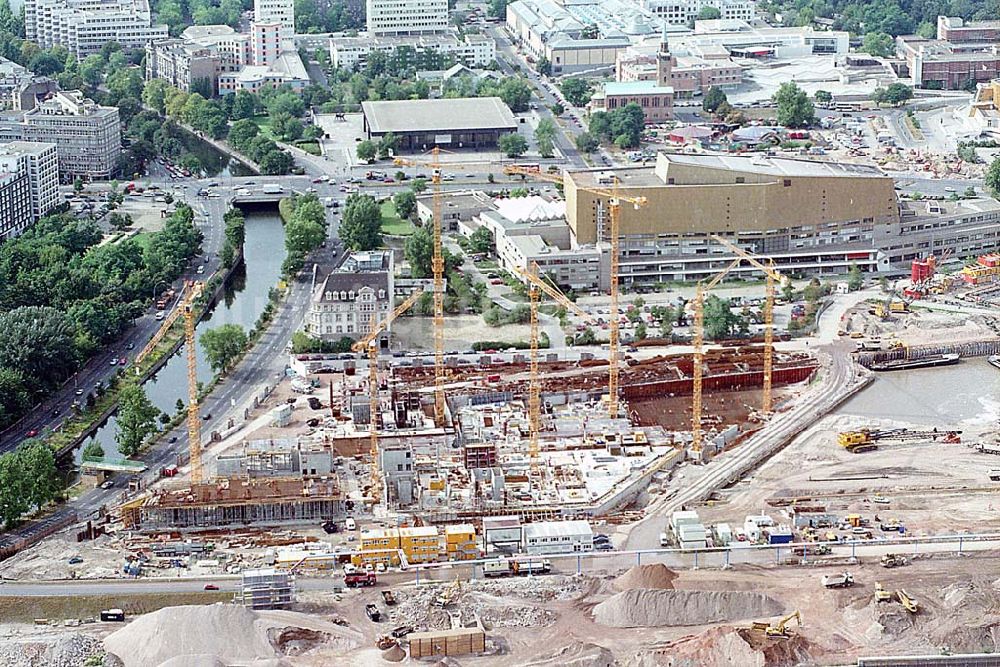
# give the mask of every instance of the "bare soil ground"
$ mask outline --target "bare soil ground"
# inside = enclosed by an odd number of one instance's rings
[[[492,327],[485,324],[480,315],[459,315],[446,317],[444,340],[446,349],[467,350],[471,348],[472,343],[479,341],[501,341],[510,343],[527,341],[530,337],[530,326],[517,324]],[[431,332],[431,320],[427,318],[402,318],[393,323],[393,348],[403,349],[416,352],[433,350],[434,341]]]

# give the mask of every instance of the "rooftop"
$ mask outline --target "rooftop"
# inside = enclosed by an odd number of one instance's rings
[[[588,521],[580,520],[572,520],[570,521],[548,521],[526,524],[524,527],[524,535],[526,540],[535,537],[560,537],[582,535],[592,535],[592,529]]]
[[[564,218],[566,214],[566,203],[563,199],[553,201],[538,195],[524,197],[497,199],[493,201],[498,213],[510,222],[519,223]]]
[[[372,133],[426,131],[443,131],[481,129],[516,129],[517,123],[512,113],[499,97],[480,98],[426,99],[419,100],[362,102],[362,110]]]
[[[887,178],[889,177],[877,167],[857,164],[828,162],[787,158],[756,156],[750,157],[723,155],[695,155],[660,153],[658,160],[674,164],[778,176],[819,177],[854,177]]]
[[[604,84],[603,89],[605,95],[627,95],[650,94],[673,94],[674,90],[669,86],[659,86],[656,81],[630,81],[626,82],[608,82]]]

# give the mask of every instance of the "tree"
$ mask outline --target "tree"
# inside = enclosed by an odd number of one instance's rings
[[[537,61],[536,68],[538,73],[544,76],[550,76],[552,72],[551,62],[544,55]]]
[[[887,58],[895,55],[895,43],[893,37],[883,32],[869,32],[864,35],[862,50],[870,55],[876,57]]]
[[[426,179],[420,178],[415,178],[411,183],[410,189],[416,194],[419,194],[423,192],[427,189]]]
[[[740,317],[732,311],[731,302],[727,299],[722,299],[711,294],[704,302],[704,328],[706,338],[716,340],[730,337],[734,334],[740,324]]]
[[[833,95],[829,92],[824,90],[817,90],[814,95],[814,99],[817,104],[827,105],[831,103],[833,99]]]
[[[73,183],[73,187],[74,193],[79,194],[84,190],[84,184],[82,179],[79,176],[74,179]]]
[[[410,266],[411,278],[422,278],[429,277],[432,273],[433,243],[433,237],[428,225],[424,225],[406,239],[404,246],[404,257]]]
[[[512,78],[507,78],[499,87],[498,94],[501,99],[513,112],[517,113],[527,111],[529,107],[529,103],[532,96],[532,90],[523,78],[517,77]]]
[[[579,77],[571,77],[563,80],[560,85],[560,90],[567,101],[574,106],[584,106],[589,102],[593,92],[592,84],[587,80]]]
[[[378,205],[372,196],[355,194],[348,197],[344,209],[342,221],[339,228],[340,236],[346,246],[353,250],[371,250],[381,245],[381,213]]]
[[[259,127],[252,120],[246,119],[235,121],[230,128],[228,135],[229,142],[236,148],[242,152],[246,152],[246,147],[250,141],[259,135]]]
[[[242,326],[235,324],[224,324],[206,331],[200,336],[200,341],[208,361],[214,372],[218,373],[227,371],[246,349],[248,344],[248,338]]]
[[[520,134],[516,133],[507,134],[501,137],[499,141],[499,147],[504,154],[510,158],[517,158],[524,154],[528,148],[526,140]]]
[[[358,143],[356,146],[356,151],[357,157],[360,161],[369,162],[373,161],[376,157],[378,151],[378,147],[374,142],[367,140]]]
[[[577,149],[585,153],[590,153],[597,149],[599,145],[598,141],[590,132],[583,132],[577,136],[575,140]]]
[[[721,11],[715,7],[706,5],[702,7],[696,17],[696,20],[711,20],[722,19]]]
[[[993,159],[984,176],[984,184],[994,198],[1000,198],[1000,174],[1000,157]]]
[[[93,437],[84,448],[82,453],[84,457],[95,457],[102,458],[105,456],[105,452],[101,444]]]
[[[17,452],[22,461],[22,468],[27,476],[28,503],[37,509],[41,509],[44,505],[54,499],[58,490],[59,479],[53,451],[49,446],[40,441],[29,441],[19,448]]]
[[[395,194],[392,199],[394,205],[397,213],[402,219],[408,219],[412,217],[416,210],[416,195],[411,191],[403,191]]]
[[[635,338],[638,340],[644,340],[647,336],[647,326],[644,322],[640,322],[635,329]]]
[[[262,173],[266,175],[278,175],[287,174],[291,169],[294,164],[294,160],[290,154],[284,151],[275,149],[267,152],[258,161]]]
[[[237,120],[253,118],[257,112],[259,101],[255,94],[246,90],[239,90],[233,97],[232,107],[230,113],[230,119],[235,121]]]
[[[565,108],[562,104],[557,102],[551,105],[550,109],[552,113],[556,116],[560,116],[565,112]]]
[[[777,120],[779,124],[788,127],[804,127],[813,123],[815,118],[813,105],[804,91],[793,82],[784,82],[772,98],[777,107]]]
[[[724,91],[720,88],[716,86],[712,86],[705,94],[702,105],[704,111],[711,113],[715,113],[723,103],[727,103],[728,99]]]
[[[395,135],[391,132],[387,132],[380,140],[377,147],[377,154],[380,159],[387,159],[393,156],[398,149],[400,142],[400,138]]]
[[[848,289],[851,291],[856,291],[861,289],[863,285],[863,275],[858,265],[853,263],[852,264],[849,271],[848,280]]]
[[[912,88],[900,83],[894,83],[884,88],[877,89],[872,96],[873,101],[880,104],[890,104],[896,106],[905,102],[913,97],[913,92]]]
[[[144,390],[140,385],[128,384],[119,392],[119,404],[117,416],[117,432],[115,438],[120,453],[127,457],[136,455],[147,437],[156,431],[156,421],[159,411],[149,400]]]
[[[493,240],[492,235],[487,227],[479,227],[473,232],[469,238],[469,249],[472,254],[487,254],[491,252],[493,244]]]
[[[537,143],[539,154],[542,158],[551,158],[554,154],[554,145],[551,138],[542,136],[544,137],[537,139]]]
[[[28,64],[28,69],[41,76],[51,76],[62,72],[65,65],[65,58],[61,59],[56,55],[47,51],[42,51],[35,55]]]

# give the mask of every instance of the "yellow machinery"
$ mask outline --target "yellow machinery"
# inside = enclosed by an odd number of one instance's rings
[[[529,439],[529,452],[533,471],[537,471],[539,450],[540,414],[540,378],[538,368],[538,313],[539,291],[543,292],[569,311],[573,312],[585,320],[589,320],[590,316],[562,294],[557,288],[544,280],[539,274],[539,267],[533,262],[527,271],[516,267],[515,271],[529,283],[531,335],[530,341],[531,345],[529,399],[528,403],[530,432]]]
[[[178,304],[163,321],[160,327],[147,344],[136,356],[134,362],[136,373],[140,373],[140,364],[158,345],[177,319],[183,316],[186,348],[188,392],[188,416],[187,420],[189,444],[189,454],[191,469],[191,480],[193,484],[201,483],[203,476],[201,463],[200,418],[198,400],[195,336],[196,314],[194,308],[194,301],[203,291],[203,282],[185,282]]]
[[[752,629],[756,631],[763,631],[766,637],[778,639],[789,639],[791,636],[788,626],[792,620],[796,621],[800,628],[802,624],[800,611],[796,610],[783,617],[773,624],[767,621],[757,621],[752,624]]]
[[[724,238],[714,235],[712,238],[764,273],[766,277],[766,296],[764,310],[764,367],[762,393],[762,412],[766,415],[772,412],[772,380],[773,358],[773,310],[776,284],[784,284],[788,280],[776,270],[771,259],[765,264],[749,253]]]
[[[394,320],[411,307],[423,295],[423,290],[418,289],[411,294],[379,323],[376,319],[377,315],[373,312],[370,329],[367,334],[352,345],[352,350],[359,353],[367,351],[369,359],[369,420],[371,468],[371,497],[377,502],[381,494],[381,478],[378,457],[378,434],[377,430],[379,410],[378,361],[378,337]]]
[[[958,444],[961,440],[961,431],[954,430],[948,431],[940,431],[936,428],[928,431],[918,431],[907,429],[898,429],[880,430],[862,429],[855,431],[842,432],[838,434],[838,444],[851,453],[861,453],[878,449],[880,441],[908,442],[928,440],[948,444]]]
[[[433,255],[432,262],[434,297],[433,331],[435,356],[435,421],[437,426],[445,427],[446,410],[444,386],[445,382],[444,353],[444,261],[442,243],[441,186],[442,179],[439,147],[434,147],[431,152],[431,160],[426,162],[397,158],[393,162],[398,166],[425,166],[432,169],[433,200]]]
[[[618,273],[619,261],[619,242],[620,211],[622,202],[631,204],[637,209],[647,203],[647,198],[627,196],[620,194],[617,178],[612,188],[605,188],[576,186],[578,190],[607,198],[610,222],[609,236],[610,246],[610,289],[609,370],[608,386],[609,406],[609,417],[613,419],[618,417],[619,401],[618,397],[619,377],[619,329],[620,325]],[[546,174],[537,169],[514,165],[503,168],[506,175],[519,175],[562,185],[564,180],[561,176]]]
[[[917,602],[903,589],[896,590],[896,595],[899,601],[906,610],[912,614],[916,614],[919,610]]]
[[[875,591],[874,596],[876,602],[890,602],[892,599],[892,595],[889,591],[885,590],[881,583],[877,582],[875,584]]]

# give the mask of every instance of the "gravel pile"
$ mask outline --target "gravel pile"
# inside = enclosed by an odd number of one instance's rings
[[[622,591],[633,589],[674,589],[673,581],[679,576],[663,564],[651,564],[634,566],[624,574],[615,579],[614,586],[617,590]]]
[[[760,593],[737,591],[701,591],[633,589],[615,595],[597,605],[593,611],[595,622],[610,627],[641,627],[697,625],[779,615],[784,610],[776,600]]]
[[[13,641],[0,644],[0,667],[78,667],[92,656],[103,656],[105,652],[99,640],[84,634],[74,633],[50,638],[28,641]]]

